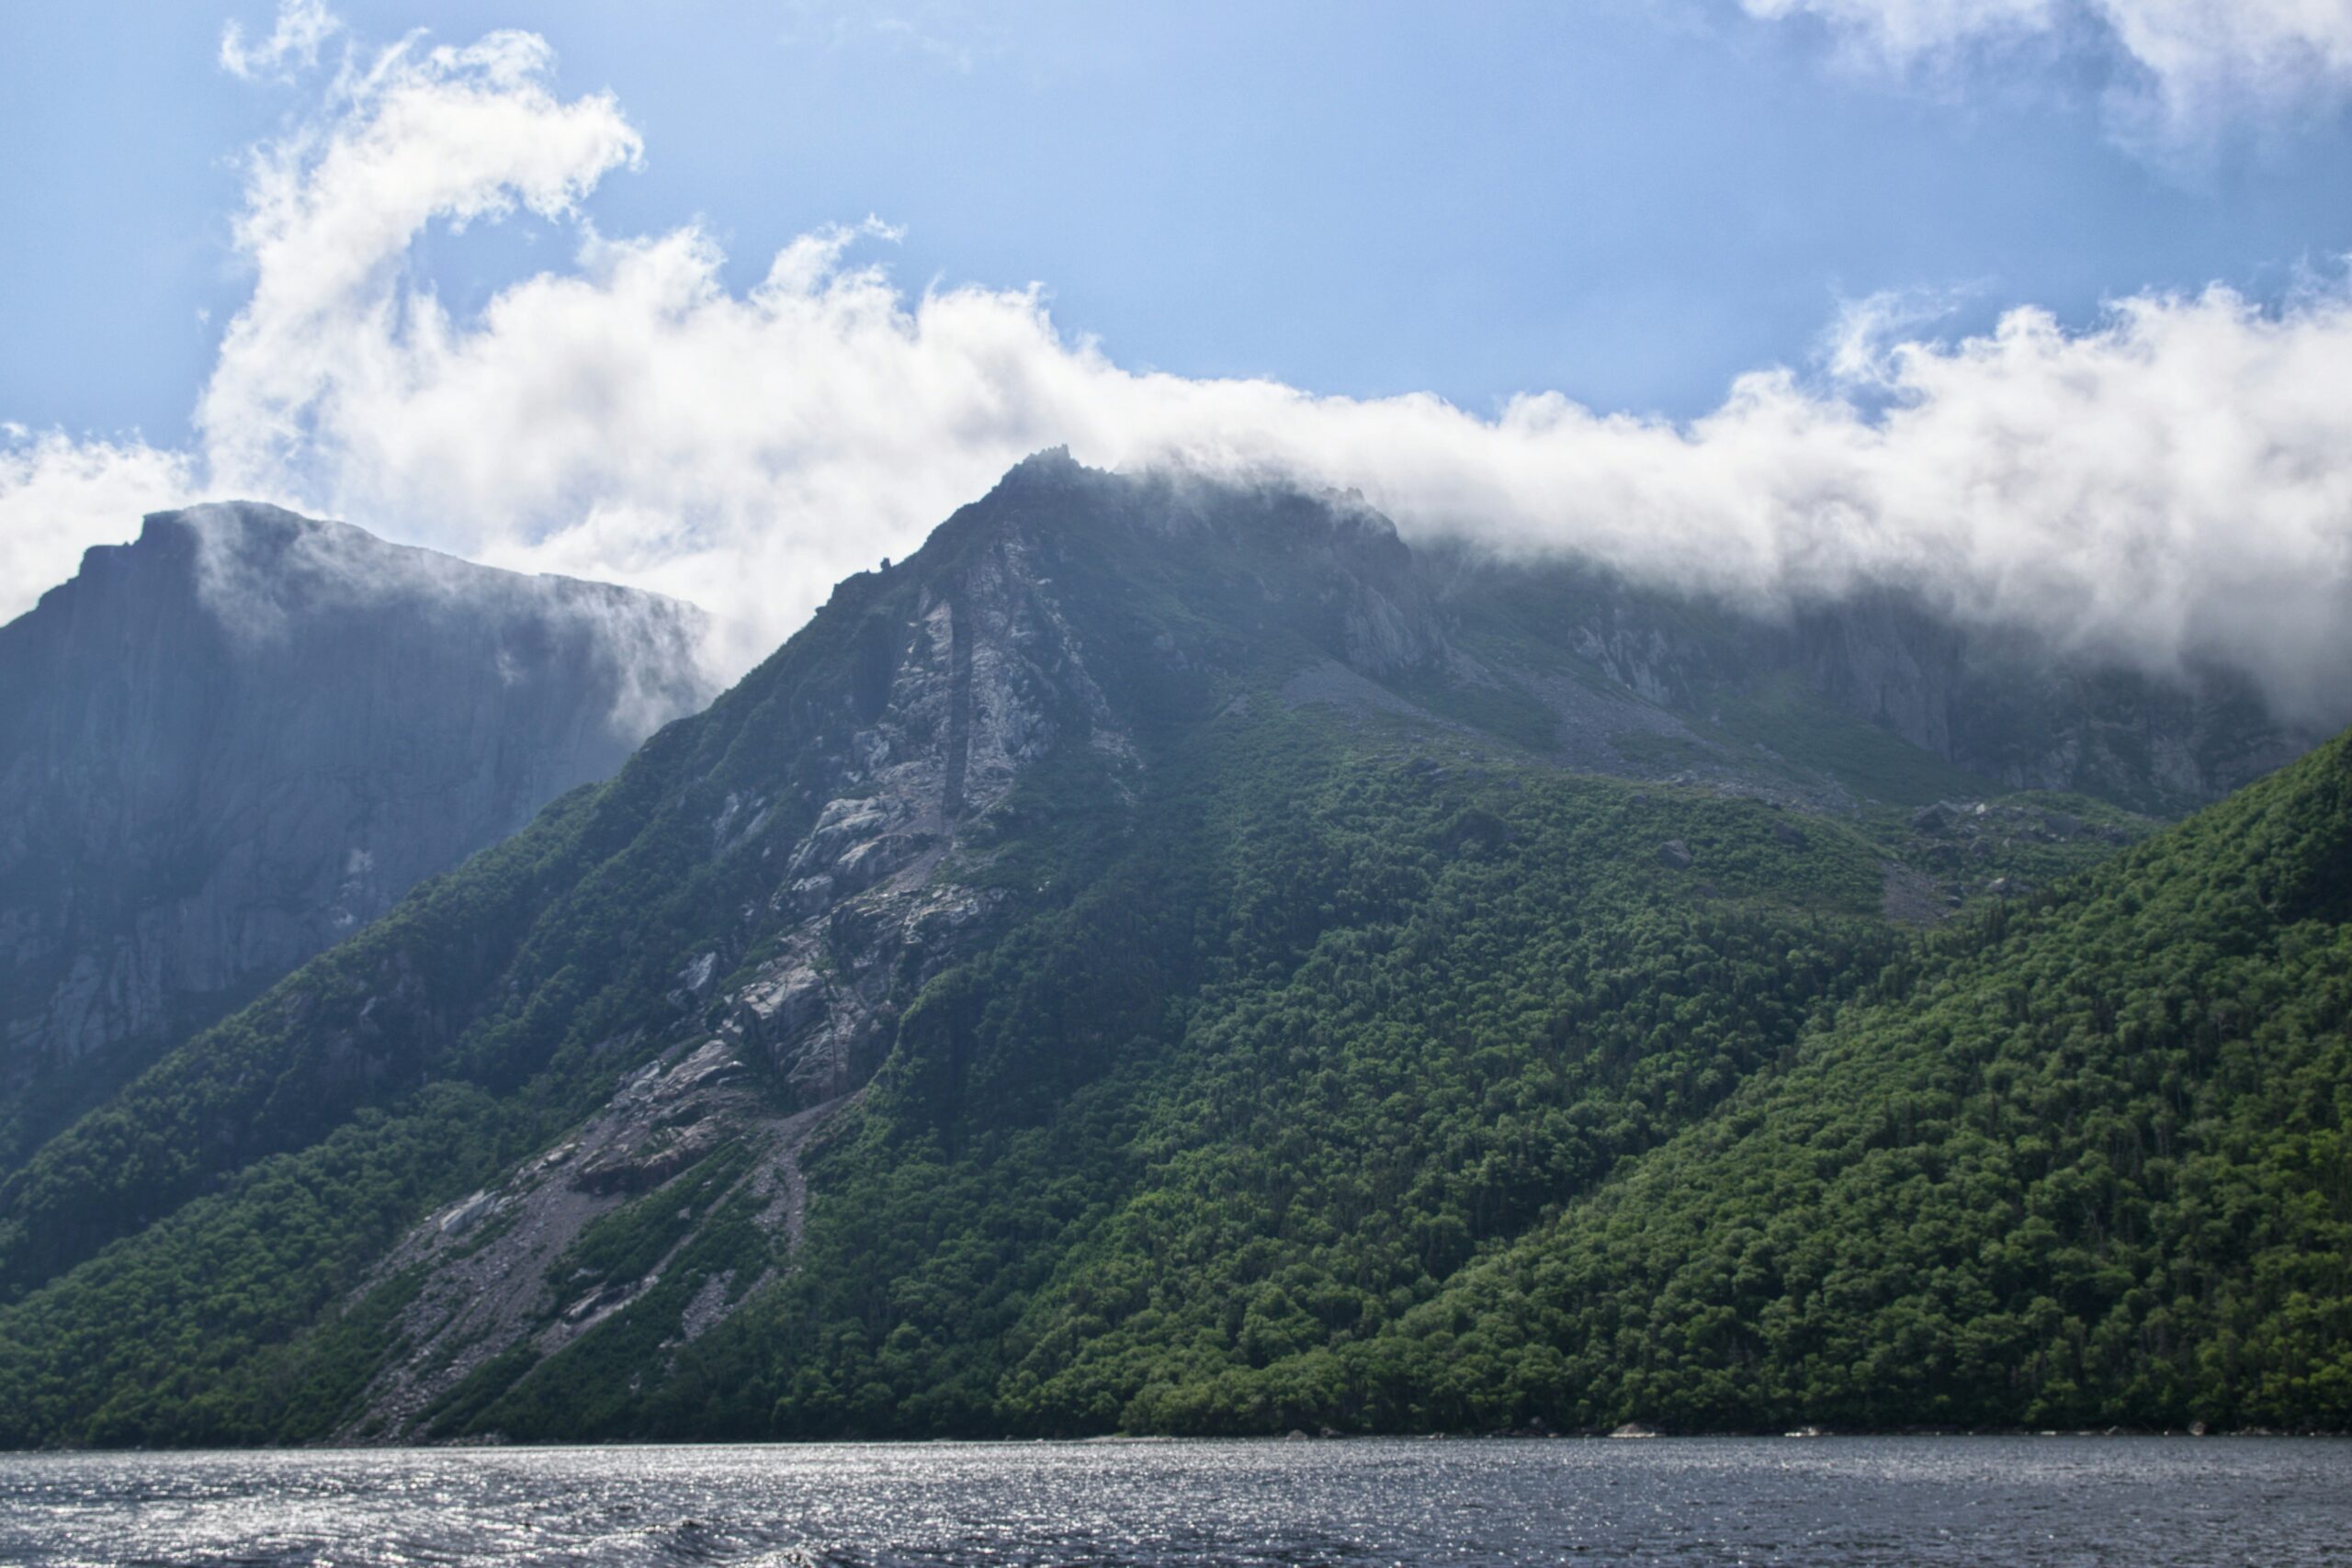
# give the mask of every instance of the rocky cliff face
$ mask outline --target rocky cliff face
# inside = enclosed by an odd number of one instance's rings
[[[1567,655],[1610,695],[1634,697],[1651,710],[1642,722],[1693,749],[1689,761],[1701,774],[1752,774],[1758,748],[1847,786],[1803,733],[1829,715],[1849,717],[1980,781],[1983,789],[2075,791],[2138,809],[2169,815],[2211,802],[2311,750],[2322,735],[2274,717],[2248,684],[2222,671],[2196,670],[2162,681],[1996,630],[1964,629],[1909,595],[1880,591],[1770,615],[1679,598],[1578,566],[1517,567],[1463,560],[1439,549],[1426,562],[1443,609],[1458,632],[1505,619],[1522,653],[1503,662],[1533,691],[1545,686],[1524,652],[1532,644]],[[1578,764],[1640,773],[1639,760],[1603,750]],[[1623,712],[1601,722],[1603,732],[1634,735],[1641,726]]]
[[[558,793],[609,774],[654,725],[697,706],[708,693],[694,663],[697,615],[686,606],[605,585],[494,571],[264,506],[232,502],[150,516],[134,544],[89,551],[79,574],[0,632],[0,1156],[6,1156],[171,1043],[383,912],[413,885],[515,829]]]
[[[2077,791],[2157,811],[2185,810],[2214,800],[2304,753],[2323,737],[2275,720],[2250,686],[2221,671],[2194,671],[2173,682],[2154,679],[2083,657],[2064,655],[2011,633],[1962,630],[1914,603],[1891,595],[1808,608],[1782,637],[1761,638],[1764,666],[1791,669],[1827,700],[1939,758],[2009,789]]]

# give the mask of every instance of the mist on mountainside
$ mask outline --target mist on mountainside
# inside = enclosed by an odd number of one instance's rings
[[[1694,418],[1596,409],[1562,391],[1526,390],[1481,413],[1429,394],[1335,397],[1264,378],[1192,378],[1127,367],[1054,319],[1042,288],[900,285],[876,258],[893,233],[878,221],[806,233],[780,249],[745,288],[710,227],[612,236],[586,222],[582,203],[647,155],[645,138],[611,94],[560,95],[551,47],[534,35],[501,32],[466,45],[359,51],[312,112],[250,154],[235,238],[254,281],[210,367],[186,450],[19,430],[0,444],[0,548],[21,603],[64,575],[85,544],[121,537],[136,512],[228,493],[281,500],[487,563],[633,584],[696,603],[712,614],[710,660],[730,678],[768,654],[848,572],[912,551],[932,525],[1027,452],[1060,444],[1094,466],[1361,491],[1415,543],[1461,541],[1520,561],[1570,561],[1773,619],[1878,592],[1910,595],[1982,641],[2007,637],[2180,684],[2217,675],[2251,682],[2278,714],[2319,732],[2352,719],[2352,412],[2339,388],[2352,344],[2352,294],[2338,268],[2266,305],[2224,287],[2124,292],[2083,322],[2020,304],[1984,331],[1939,339],[1905,296],[1867,296],[1840,309],[1813,359],[1756,367]],[[461,313],[417,279],[411,263],[445,231],[505,220],[567,237],[575,250]]]

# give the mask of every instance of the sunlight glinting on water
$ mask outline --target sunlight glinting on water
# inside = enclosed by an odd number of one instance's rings
[[[193,1568],[390,1568],[394,1565],[728,1563],[878,1568],[893,1564],[1511,1563],[1582,1561],[1656,1564],[2023,1563],[2332,1561],[2352,1541],[2352,1445],[2325,1439],[1822,1439],[1818,1440],[1193,1442],[367,1451],[14,1456],[0,1460],[0,1562],[37,1568],[167,1563]]]

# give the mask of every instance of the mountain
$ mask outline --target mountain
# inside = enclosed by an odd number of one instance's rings
[[[606,585],[491,570],[265,506],[232,502],[153,514],[135,543],[90,550],[78,575],[0,631],[0,1169],[187,1035],[387,910],[415,884],[514,831],[557,795],[609,775],[656,724],[698,706],[708,694],[693,662],[698,618],[688,606]]]
[[[1783,1102],[1791,1124],[1882,1112],[1854,1155],[1942,1136],[1950,1115],[1880,1097],[1888,1064],[1939,1059],[1938,1027],[1996,1024],[2014,986],[2109,1027],[2069,987],[2064,938],[2027,933],[2095,906],[2120,961],[2084,983],[2124,988],[2144,973],[2233,1000],[2154,1084],[2230,1179],[2323,1215],[2333,1101],[2263,1100],[2340,1047],[2335,1014],[2293,999],[2345,910],[2266,883],[2224,911],[2190,876],[2146,915],[2111,891],[2199,864],[2227,882],[2237,826],[2282,799],[2320,840],[2346,819],[2324,787],[2341,743],[2180,829],[2130,808],[2206,795],[2297,740],[2227,692],[2178,695],[2112,672],[1979,649],[1917,607],[1883,599],[1757,621],[1574,570],[1512,569],[1415,550],[1350,497],[1117,475],[1046,454],[943,525],[914,557],[845,582],[739,686],[652,738],[608,784],[559,802],[170,1054],[0,1180],[0,1438],[17,1443],[1265,1431],[1782,1419],[1781,1406],[1736,1381],[1759,1357],[1697,1295],[1690,1325],[1638,1320],[1645,1220],[1610,1227],[1679,1171],[1719,1157],[1727,1184],[1670,1209],[1706,1284],[1708,1203],[1751,1213],[1741,1140]],[[2004,1096],[2019,1148],[2121,1158],[2111,1117],[2075,1116],[2110,1066],[1953,1091]],[[2205,1277],[2236,1315],[2197,1319],[2189,1357],[2306,1351],[2256,1254],[2216,1254]],[[2070,1276],[2001,1275],[2034,1345],[2072,1334]],[[1808,1256],[1872,1258],[1885,1206],[1820,1204]],[[1727,1379],[1710,1404],[1645,1380],[1675,1365],[1642,1332]],[[2132,1407],[2252,1419],[2272,1406],[2204,1393]],[[2033,1211],[1972,1222],[2070,1260],[2075,1232],[2044,1247]],[[1985,1395],[1970,1421],[2049,1409],[2024,1385]],[[1892,1368],[1835,1417],[1896,1409]],[[2114,1363],[2142,1370],[2174,1351],[2142,1334]]]

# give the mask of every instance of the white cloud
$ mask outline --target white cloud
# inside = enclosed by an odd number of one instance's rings
[[[2352,95],[2352,0],[1738,0],[1745,11],[1762,19],[1812,17],[1838,30],[1860,53],[1883,64],[1904,68],[2027,38],[2098,37],[2123,63],[2122,78],[2109,96],[2117,130],[2128,141],[2154,151],[2175,151],[2207,139],[2227,123],[2335,106]]]
[[[29,608],[42,592],[73,575],[82,551],[94,545],[123,542],[136,534],[142,513],[184,503],[196,494],[190,463],[186,455],[155,449],[140,442],[72,441],[55,431],[37,434],[17,425],[0,426],[0,621]]]
[[[401,355],[423,324],[403,328],[401,264],[409,245],[435,218],[458,225],[508,215],[519,205],[544,218],[562,217],[605,172],[638,159],[641,143],[608,95],[559,103],[547,85],[553,56],[537,36],[502,31],[465,49],[424,49],[413,39],[387,51],[368,70],[339,84],[342,116],[326,126],[257,151],[250,162],[246,208],[237,223],[236,241],[254,265],[254,294],[228,328],[217,367],[198,408],[198,424],[217,486],[249,489],[278,481],[304,448],[316,445],[313,424],[337,423],[337,400],[354,377],[397,372],[394,365],[352,365],[353,352]]]
[[[2157,135],[2188,135],[2223,118],[2276,106],[2295,108],[2339,102],[2352,91],[2352,0],[2099,0],[2098,10],[2130,56],[2143,67],[2153,85],[2153,99],[2126,102],[2126,112],[2152,118]]]
[[[281,0],[270,36],[257,44],[248,46],[242,27],[232,19],[224,27],[217,60],[223,70],[242,79],[286,75],[315,66],[322,45],[343,27],[321,0]]]
[[[842,574],[910,549],[1022,455],[1056,443],[1101,466],[1172,461],[1362,489],[1414,536],[1463,535],[1510,553],[1581,552],[1638,575],[1770,607],[1874,581],[1915,585],[1973,625],[2023,627],[2159,671],[2196,656],[2238,666],[2301,716],[2352,717],[2352,291],[2331,285],[2267,312],[2226,291],[2128,299],[2086,331],[2018,310],[1990,334],[1945,344],[1910,340],[1917,313],[1883,300],[1857,307],[1836,343],[1830,383],[1770,369],[1741,379],[1716,411],[1687,425],[1593,412],[1555,394],[1527,395],[1485,419],[1426,395],[1369,400],[1317,396],[1278,383],[1132,373],[1058,330],[1037,291],[956,288],[910,295],[857,255],[888,235],[872,225],[798,240],[749,291],[730,291],[706,231],[606,239],[574,215],[595,181],[638,156],[638,138],[607,97],[558,98],[537,41],[505,34],[466,51],[395,50],[342,88],[333,118],[256,159],[242,235],[256,276],[201,404],[198,455],[39,442],[48,464],[87,468],[83,499],[104,487],[258,494],[496,564],[625,581],[696,600],[744,629],[724,660],[738,670],[794,628]],[[571,263],[501,290],[475,319],[458,320],[402,268],[428,223],[492,218],[519,208],[573,224],[581,240]],[[46,513],[17,470],[0,469],[0,514],[12,533],[88,529],[85,499]],[[59,576],[69,549],[9,546]]]
[[[2064,0],[1740,0],[1741,6],[1753,16],[1770,21],[1808,15],[1845,32],[1870,55],[1885,63],[1900,65],[1977,41],[2033,35],[2048,31],[2057,23]]]

